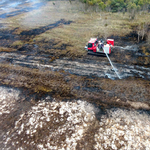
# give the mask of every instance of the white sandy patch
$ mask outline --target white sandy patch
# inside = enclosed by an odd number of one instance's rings
[[[92,123],[95,119],[95,110],[94,106],[86,102],[84,102],[79,100],[75,102],[40,102],[35,106],[32,107],[30,111],[21,115],[19,120],[15,122],[15,126],[13,134],[11,135],[8,134],[6,140],[5,138],[5,142],[6,148],[8,144],[13,143],[14,147],[17,148],[21,147],[24,148],[27,146],[35,147],[42,150],[45,149],[70,149],[72,150],[76,148],[77,144],[77,143],[82,137],[86,130]],[[21,143],[23,142],[25,147],[23,147],[17,143]]]
[[[2,114],[6,114],[10,113],[10,111],[14,108],[14,104],[19,98],[20,91],[10,88],[2,87],[0,87],[0,117]]]
[[[110,117],[108,118],[103,118],[101,123],[100,124],[101,128],[100,126],[99,130],[97,134],[95,134],[95,140],[97,144],[95,145],[95,149],[100,150],[98,149],[104,150],[102,149],[127,150],[142,150],[140,149],[150,150],[150,119],[148,115],[146,114],[141,114],[137,112],[118,109],[119,110],[112,111],[112,110],[108,112],[108,113]]]
[[[111,149],[118,150],[138,150],[142,149],[146,150],[150,150],[150,119],[149,115],[144,113],[140,113],[136,111],[131,111],[119,109],[114,109],[108,110],[108,116],[100,114],[101,115],[101,119],[97,125],[96,130],[90,130],[94,132],[94,138],[88,131],[93,128],[94,129],[93,122],[97,122],[95,115],[98,111],[93,105],[85,101],[77,100],[79,101],[67,102],[57,102],[55,101],[51,102],[39,101],[32,107],[27,111],[21,114],[19,118],[15,123],[13,129],[8,131],[3,137],[4,149],[29,149],[48,150],[46,149],[55,150],[75,150],[82,142],[84,150],[84,144],[92,145],[95,150]],[[15,100],[17,100],[19,96],[20,92],[16,90],[9,88],[0,87],[0,110],[1,114],[5,113],[9,113],[14,108]],[[92,136],[92,138],[95,143],[87,140],[84,135]]]

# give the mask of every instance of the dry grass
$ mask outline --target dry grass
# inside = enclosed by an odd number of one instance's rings
[[[93,13],[92,16],[89,14],[87,14],[79,13],[80,18],[75,20],[74,22],[69,25],[62,25],[57,28],[55,28],[44,33],[34,38],[38,41],[40,42],[40,40],[45,39],[49,40],[54,39],[57,41],[60,41],[60,43],[68,43],[73,46],[68,47],[67,50],[68,52],[69,50],[70,54],[77,55],[82,55],[86,54],[84,47],[88,40],[92,37],[97,37],[99,33],[101,35],[99,36],[107,37],[113,34],[116,35],[116,33],[121,35],[123,34],[127,34],[130,30],[127,30],[127,28],[125,26],[124,29],[120,30],[122,22],[120,22],[120,26],[118,22],[115,22],[115,20],[106,27],[104,26],[103,22],[105,22],[105,16],[107,16],[107,14],[106,14],[100,19],[97,15],[99,14]],[[107,19],[108,22],[111,22],[111,15],[110,18]],[[120,32],[118,33],[118,30],[122,32]],[[114,18],[116,17],[117,18],[115,15]]]
[[[18,46],[16,47],[21,47],[25,44],[20,40],[13,42],[12,46],[14,47]]]
[[[134,22],[129,22],[127,13],[124,17],[122,14],[113,14],[105,13],[100,16],[96,13],[86,14],[79,12],[78,14],[79,18],[77,18],[74,22],[69,25],[63,25],[48,31],[34,38],[39,41],[44,38],[49,40],[54,38],[62,43],[69,43],[73,46],[67,49],[69,52],[75,55],[77,54],[80,55],[84,55],[85,53],[84,47],[88,40],[92,37],[96,37],[98,36],[106,38],[112,35],[123,36],[124,36],[130,33],[133,29],[132,27],[136,25],[139,20],[139,19],[132,21]],[[145,20],[142,21],[146,21],[146,17]],[[104,25],[107,24],[107,26]]]
[[[16,49],[8,48],[4,47],[0,47],[0,52],[7,52],[18,51]]]
[[[54,6],[52,2],[48,2],[46,6],[44,6],[37,10],[16,16],[8,18],[3,20],[3,22],[9,24],[9,28],[16,28],[16,27],[20,28],[16,30],[18,35],[22,30],[27,30],[37,28],[51,24],[56,22],[61,19],[70,20],[74,22],[69,25],[61,25],[35,37],[34,39],[29,40],[29,43],[33,44],[33,40],[40,42],[44,39],[49,40],[54,39],[62,44],[70,44],[71,46],[66,48],[66,52],[69,52],[69,56],[81,56],[86,54],[84,47],[88,40],[92,37],[96,37],[98,36],[106,38],[112,35],[124,36],[132,31],[134,27],[143,22],[149,23],[150,18],[150,14],[137,14],[137,18],[131,21],[129,17],[128,13],[124,14],[120,13],[108,13],[100,12],[102,13],[88,12],[84,13],[83,8],[85,7],[80,4],[82,3],[74,2],[70,3],[66,1],[57,1]],[[12,44],[17,44],[22,45],[22,43],[18,43],[19,41]],[[62,54],[65,52],[57,52]]]

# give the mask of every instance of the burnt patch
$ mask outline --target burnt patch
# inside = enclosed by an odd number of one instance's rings
[[[128,34],[123,36],[119,36],[113,35],[109,36],[108,38],[114,39],[115,44],[113,45],[121,46],[125,46],[135,44],[139,44],[145,42],[146,42],[147,38],[148,28],[145,34],[146,35],[140,36],[142,35],[138,35],[138,31],[134,30],[132,31]]]
[[[11,47],[12,44],[19,39],[19,35],[13,34],[13,33],[16,29],[16,28],[12,30],[0,30],[0,46],[5,47]]]
[[[133,31],[131,32],[127,35],[126,36],[123,40],[132,41],[136,43],[140,43],[144,41],[146,41],[147,36],[146,33],[143,37],[140,35],[138,35],[137,31]],[[138,40],[139,37],[139,42]]]
[[[96,77],[92,79],[90,77],[86,77],[75,75],[70,74],[63,71],[50,71],[50,69],[45,69],[41,70],[37,69],[33,69],[19,66],[1,65],[0,69],[1,73],[0,79],[0,83],[4,85],[8,85],[14,87],[26,89],[32,94],[36,96],[35,100],[36,99],[40,99],[44,96],[49,95],[54,98],[61,100],[68,99],[66,100],[79,99],[85,100],[91,103],[95,103],[97,106],[101,106],[105,108],[115,107],[122,108],[129,108],[131,107],[129,103],[126,103],[126,100],[130,101],[141,102],[145,102],[149,104],[149,95],[150,85],[148,81],[137,78],[133,78],[118,80],[113,80],[102,78]]]
[[[62,42],[57,40],[57,41],[54,39],[52,39],[48,41],[44,39],[40,41],[40,46],[39,44],[40,49],[49,50],[51,49],[56,50],[67,50],[65,49],[69,46],[73,46],[69,43],[62,43]]]
[[[112,61],[115,62],[122,64],[137,65],[148,67],[150,66],[150,46],[147,42],[147,36],[148,32],[147,34],[146,32],[144,36],[138,35],[138,32],[135,30],[133,30],[133,31],[126,35],[119,37],[121,36],[115,36],[113,35],[107,38],[113,38],[115,43],[113,49],[112,47],[112,52],[110,56]],[[147,31],[149,29],[148,27]]]
[[[18,33],[19,28],[16,28],[12,30],[2,29],[0,31],[0,46],[5,47],[12,47],[19,50],[20,51],[25,51],[27,47],[27,51],[29,46],[25,45],[22,46],[22,43],[26,43],[28,42],[36,36],[45,32],[48,30],[55,28],[63,24],[66,25],[68,25],[73,22],[71,21],[67,21],[64,19],[62,19],[52,24],[50,24],[46,26],[35,29],[30,30],[26,31],[22,31],[22,32],[18,34],[17,31]],[[42,44],[42,48],[44,51],[42,50],[44,53],[45,50],[52,49],[64,50],[68,47],[66,46],[72,46],[68,43],[60,43],[60,41],[55,42],[57,41],[53,40],[47,41],[41,40],[40,43],[41,46]],[[16,44],[16,45],[12,43],[17,42],[15,41],[20,41],[21,45]],[[34,40],[33,42],[35,43],[32,47],[33,48],[36,43]],[[39,42],[37,42],[37,46],[38,44],[39,46]],[[43,44],[41,43],[45,43],[45,45]],[[32,49],[28,49],[31,50],[32,52]]]
[[[34,35],[34,37],[47,31],[48,30],[55,28],[63,24],[66,25],[68,25],[72,23],[72,21],[67,21],[64,19],[62,19],[52,24],[50,24],[46,26],[35,29],[34,29],[27,31],[23,31],[20,33],[21,37],[22,40],[22,36],[24,40],[24,35],[26,39],[28,39],[32,36],[33,37]]]
[[[22,47],[18,48],[18,51],[23,52],[27,52],[31,54],[31,53],[35,52],[39,51],[38,50],[38,46],[36,45],[28,44],[23,45]],[[35,54],[36,53],[34,53],[34,54]]]
[[[43,57],[43,61],[46,59],[47,58],[51,59],[51,61],[56,60],[54,59],[62,57],[67,56],[68,51],[67,50],[68,47],[72,46],[71,44],[67,43],[63,43],[60,41],[51,40],[48,42],[44,42],[43,40],[38,43],[39,42],[34,42],[37,44],[25,44],[22,46],[18,45],[14,47],[15,49],[16,47],[17,51],[16,53],[20,53],[28,55],[32,55],[33,57],[33,55]],[[50,62],[47,59],[45,63],[46,64]],[[36,60],[38,61],[42,61],[42,60]]]

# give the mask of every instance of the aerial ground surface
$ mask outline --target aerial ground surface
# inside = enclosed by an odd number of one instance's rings
[[[44,1],[24,0],[16,1],[2,0],[0,3],[0,149],[6,149],[17,150],[24,149],[36,149],[41,150],[45,149],[78,150],[82,149],[86,150],[117,149],[127,150],[132,149],[143,149],[150,150],[150,47],[147,41],[147,35],[137,43],[136,23],[138,18],[133,21],[128,20],[128,15],[106,13],[83,12],[84,6],[77,2],[59,1]],[[115,45],[112,49],[110,57],[121,79],[119,79],[113,70],[107,58],[103,56],[88,55],[84,48],[89,38],[98,36],[112,38],[115,40]],[[144,21],[144,16],[139,16],[140,21]],[[147,32],[150,31],[149,22],[148,22]]]

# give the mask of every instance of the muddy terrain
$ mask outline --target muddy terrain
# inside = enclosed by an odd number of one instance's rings
[[[100,149],[150,149],[150,55],[150,46],[147,42],[147,34],[137,42],[138,36],[134,30],[123,36],[110,34],[107,38],[113,38],[115,42],[110,58],[120,77],[119,79],[110,64],[106,56],[89,55],[82,44],[80,49],[76,49],[76,45],[60,33],[71,26],[73,31],[77,23],[82,25],[80,16],[74,15],[68,18],[60,16],[62,9],[64,14],[69,12],[64,12],[64,5],[70,6],[70,2],[64,2],[62,6],[58,2],[36,1],[14,1],[11,3],[5,0],[0,3],[0,64],[0,115],[1,119],[0,124],[0,145],[1,149],[68,149],[83,149],[87,150]],[[56,17],[49,21],[48,17],[39,25],[35,27],[38,19],[35,19],[27,28],[28,20],[31,19],[29,15],[35,15],[41,8],[48,12],[47,7],[57,10]],[[22,26],[17,24],[17,20],[25,20],[25,23],[21,22]],[[57,37],[57,31],[60,35],[60,38]],[[147,32],[150,30],[148,26]],[[50,33],[50,37],[46,38]],[[79,39],[79,43],[83,41]]]

